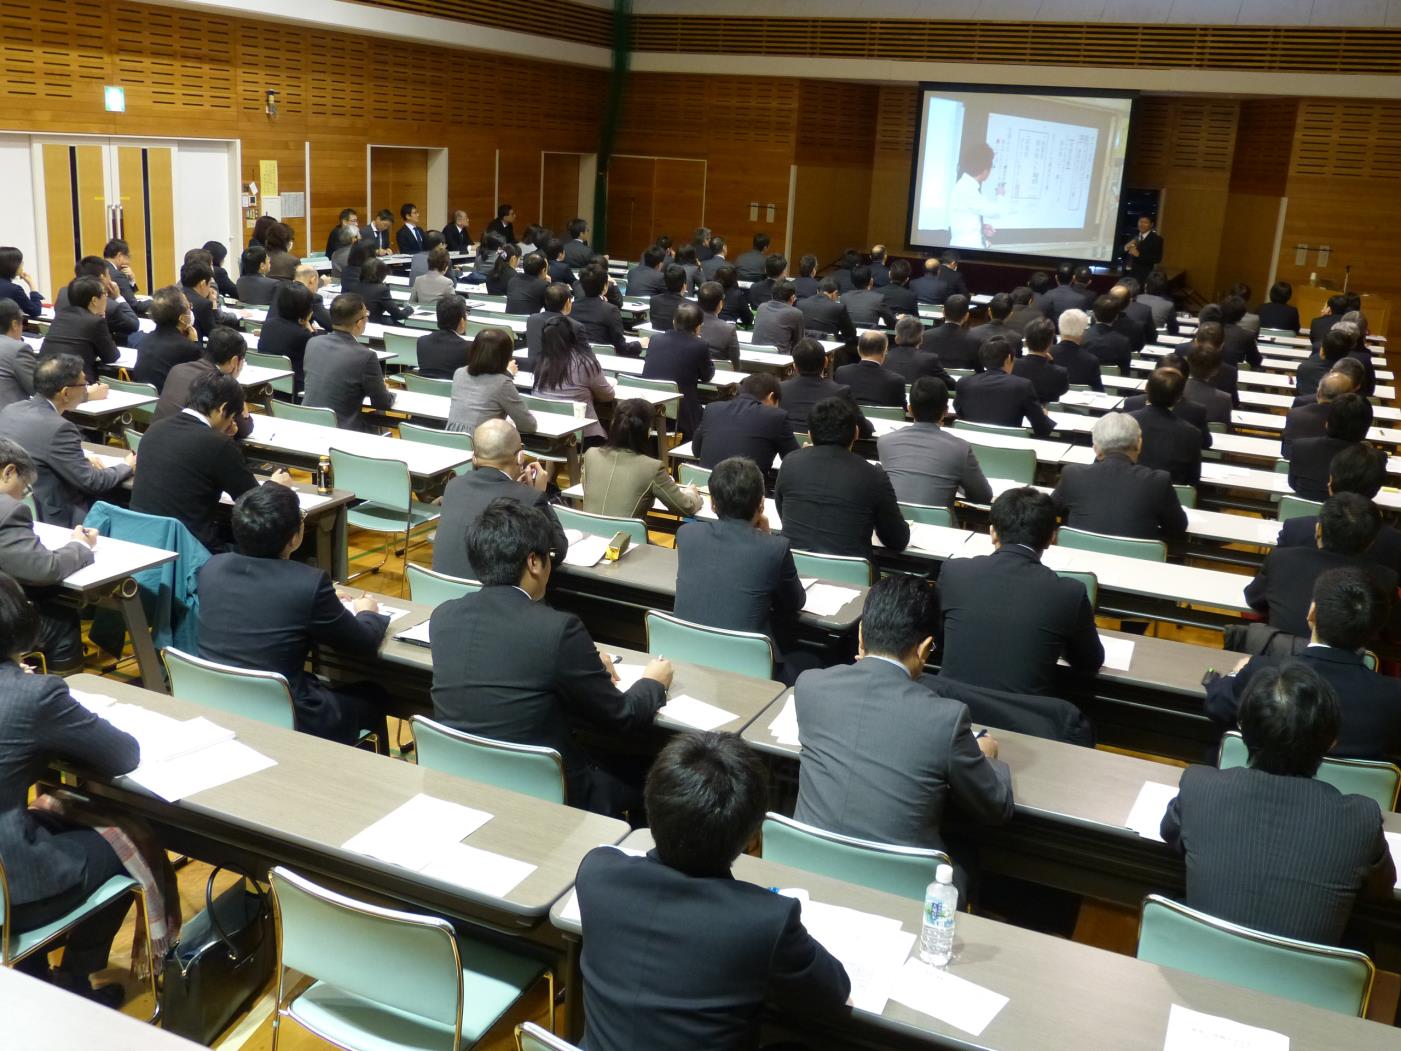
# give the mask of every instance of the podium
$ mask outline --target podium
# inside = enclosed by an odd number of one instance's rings
[[[1299,312],[1302,326],[1306,331],[1312,319],[1327,311],[1327,300],[1341,290],[1304,284],[1294,286],[1293,301]],[[1391,305],[1389,299],[1374,294],[1362,293],[1361,298],[1361,308],[1368,321],[1369,333],[1388,336]]]

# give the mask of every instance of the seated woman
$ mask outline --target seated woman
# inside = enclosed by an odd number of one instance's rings
[[[99,777],[113,777],[132,771],[140,761],[138,741],[77,704],[61,677],[30,674],[18,662],[18,657],[34,648],[40,635],[40,619],[17,582],[0,573],[0,692],[5,698],[0,707],[0,856],[8,881],[11,932],[33,931],[57,920],[81,904],[108,880],[125,872],[121,861],[103,836],[93,829],[68,825],[49,814],[27,809],[29,787],[58,758],[73,760]],[[113,939],[121,926],[132,899],[125,895],[70,929],[61,965],[51,973],[53,984],[111,1007],[120,1006],[124,994],[119,983],[93,988],[89,975],[106,968]],[[37,952],[17,965],[19,969],[37,977],[50,977],[45,955]]]
[[[480,331],[472,342],[466,367],[458,368],[454,374],[447,429],[472,434],[479,424],[489,419],[509,418],[522,434],[535,432],[537,425],[536,417],[525,405],[513,382],[517,367],[513,357],[514,342],[510,333],[501,329],[491,328]]]
[[[583,510],[593,513],[621,517],[642,517],[651,509],[653,498],[660,499],[670,512],[681,516],[693,516],[704,504],[696,486],[679,487],[659,460],[647,454],[657,446],[650,436],[652,417],[651,406],[643,399],[628,399],[616,405],[605,444],[589,449],[583,457],[582,469],[584,493]]]
[[[238,298],[236,284],[230,276],[225,265],[228,254],[228,249],[223,243],[216,241],[208,241],[201,247],[210,253],[215,282],[219,295],[232,298]]]
[[[448,274],[451,262],[447,249],[443,245],[439,245],[428,252],[427,257],[428,271],[415,280],[410,296],[409,304],[424,307],[434,307],[439,299],[446,295],[455,293],[455,282]]]
[[[746,290],[739,287],[736,268],[727,264],[717,268],[714,279],[723,287],[724,295],[719,314],[720,319],[737,323],[742,326],[750,326],[753,322],[753,310],[748,300]]]
[[[582,402],[585,406],[585,417],[592,422],[582,429],[584,447],[600,444],[605,440],[605,433],[598,421],[597,403],[610,403],[614,400],[615,388],[602,371],[597,359],[590,350],[583,349],[573,341],[568,315],[558,314],[546,321],[541,330],[541,350],[539,364],[534,375],[534,393],[545,399]]]
[[[376,241],[372,238],[361,238],[351,245],[340,273],[341,293],[358,293],[363,265],[369,260],[376,258]]]
[[[491,295],[506,295],[508,283],[517,275],[516,268],[520,258],[515,245],[504,245],[500,251],[486,276],[487,293]]]
[[[281,283],[269,277],[271,261],[265,248],[254,246],[245,250],[240,258],[240,275],[232,293],[225,293],[221,284],[220,288],[221,294],[231,294],[241,302],[250,305],[271,305]],[[216,280],[219,271],[216,267]]]
[[[412,315],[413,309],[410,305],[396,303],[388,286],[383,283],[388,270],[382,259],[374,258],[365,262],[360,271],[360,279],[357,290],[363,299],[369,312],[369,322],[376,324],[396,324]]]

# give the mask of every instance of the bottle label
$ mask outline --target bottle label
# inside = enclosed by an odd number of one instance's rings
[[[937,926],[949,921],[952,917],[951,911],[945,909],[944,904],[937,900],[930,900],[925,902],[925,916],[923,921],[927,924]]]

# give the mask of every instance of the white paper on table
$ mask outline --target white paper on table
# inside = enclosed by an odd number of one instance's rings
[[[1104,648],[1104,667],[1127,672],[1131,667],[1135,644],[1133,640],[1111,637],[1100,634],[1099,638]]]
[[[1138,795],[1125,822],[1126,826],[1143,838],[1164,842],[1160,830],[1161,823],[1169,803],[1176,798],[1179,790],[1177,786],[1151,782],[1145,782]]]
[[[823,583],[815,583],[806,589],[806,599],[802,611],[819,616],[833,616],[851,600],[859,595],[859,590]]]
[[[208,789],[231,782],[276,765],[275,760],[236,740],[229,740],[165,761],[148,762],[144,759],[138,768],[126,775],[128,779],[168,801],[175,801]]]
[[[460,842],[449,846],[419,871],[424,875],[496,897],[504,897],[536,869],[535,865],[469,846]]]
[[[1385,838],[1395,867],[1401,874],[1401,837],[1401,833],[1385,832]],[[1401,889],[1401,875],[1399,874],[1395,884],[1396,889]]]
[[[878,1014],[883,1011],[900,968],[914,947],[915,935],[904,931],[897,919],[830,904],[811,901],[805,890],[783,889],[780,893],[803,901],[801,920],[810,934],[842,963],[851,982],[853,1006]]]
[[[79,704],[91,712],[99,714],[105,709],[109,708],[115,703],[115,699],[106,695],[71,689],[70,696]]]
[[[603,558],[608,546],[609,538],[595,535],[584,535],[577,541],[571,540],[564,560],[565,564],[585,568],[595,566]]]
[[[622,691],[627,691],[642,677],[645,670],[645,665],[622,662],[613,666],[618,677],[617,688]]]
[[[582,540],[585,535],[581,530],[570,528],[563,531],[568,544],[572,546]]]
[[[1163,1051],[1289,1051],[1290,1041],[1287,1035],[1237,1022],[1233,1020],[1195,1011],[1173,1003],[1170,1010]]]
[[[378,612],[389,617],[391,623],[411,611],[408,609],[381,603],[380,602]],[[354,599],[342,599],[342,604],[347,610],[353,614],[356,612],[353,607]]]
[[[790,691],[780,712],[771,722],[769,728],[771,733],[779,743],[796,747],[800,745],[798,720],[797,720],[794,694]]]
[[[660,709],[658,714],[698,730],[706,731],[713,730],[737,718],[736,714],[717,707],[685,694],[681,694],[670,698],[666,704]]]
[[[140,756],[142,764],[168,761],[234,739],[234,731],[219,726],[202,717],[182,721],[129,703],[116,703],[102,710],[101,716],[113,725],[136,738],[140,746]]]
[[[978,1037],[1008,1002],[1007,997],[955,975],[946,969],[941,969],[912,958],[906,961],[896,979],[890,998],[912,1009],[928,1015]]]
[[[484,825],[493,816],[488,813],[420,793],[342,844],[344,849],[417,871],[421,870],[438,856]]]
[[[800,577],[800,584],[805,590],[811,587],[818,582],[818,578]]]
[[[425,620],[420,623],[397,634],[395,638],[401,641],[431,646],[430,633],[431,620]]]
[[[564,905],[561,910],[560,916],[562,920],[569,920],[582,925],[582,920],[580,908],[576,891],[571,889]]]

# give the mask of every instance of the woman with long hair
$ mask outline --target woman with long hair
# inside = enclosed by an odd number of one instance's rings
[[[555,400],[580,402],[585,406],[584,415],[591,422],[582,431],[585,446],[601,444],[607,436],[598,421],[597,405],[614,402],[615,386],[605,377],[594,353],[573,341],[569,318],[560,313],[546,321],[541,330],[541,353],[534,377],[534,394]]]

